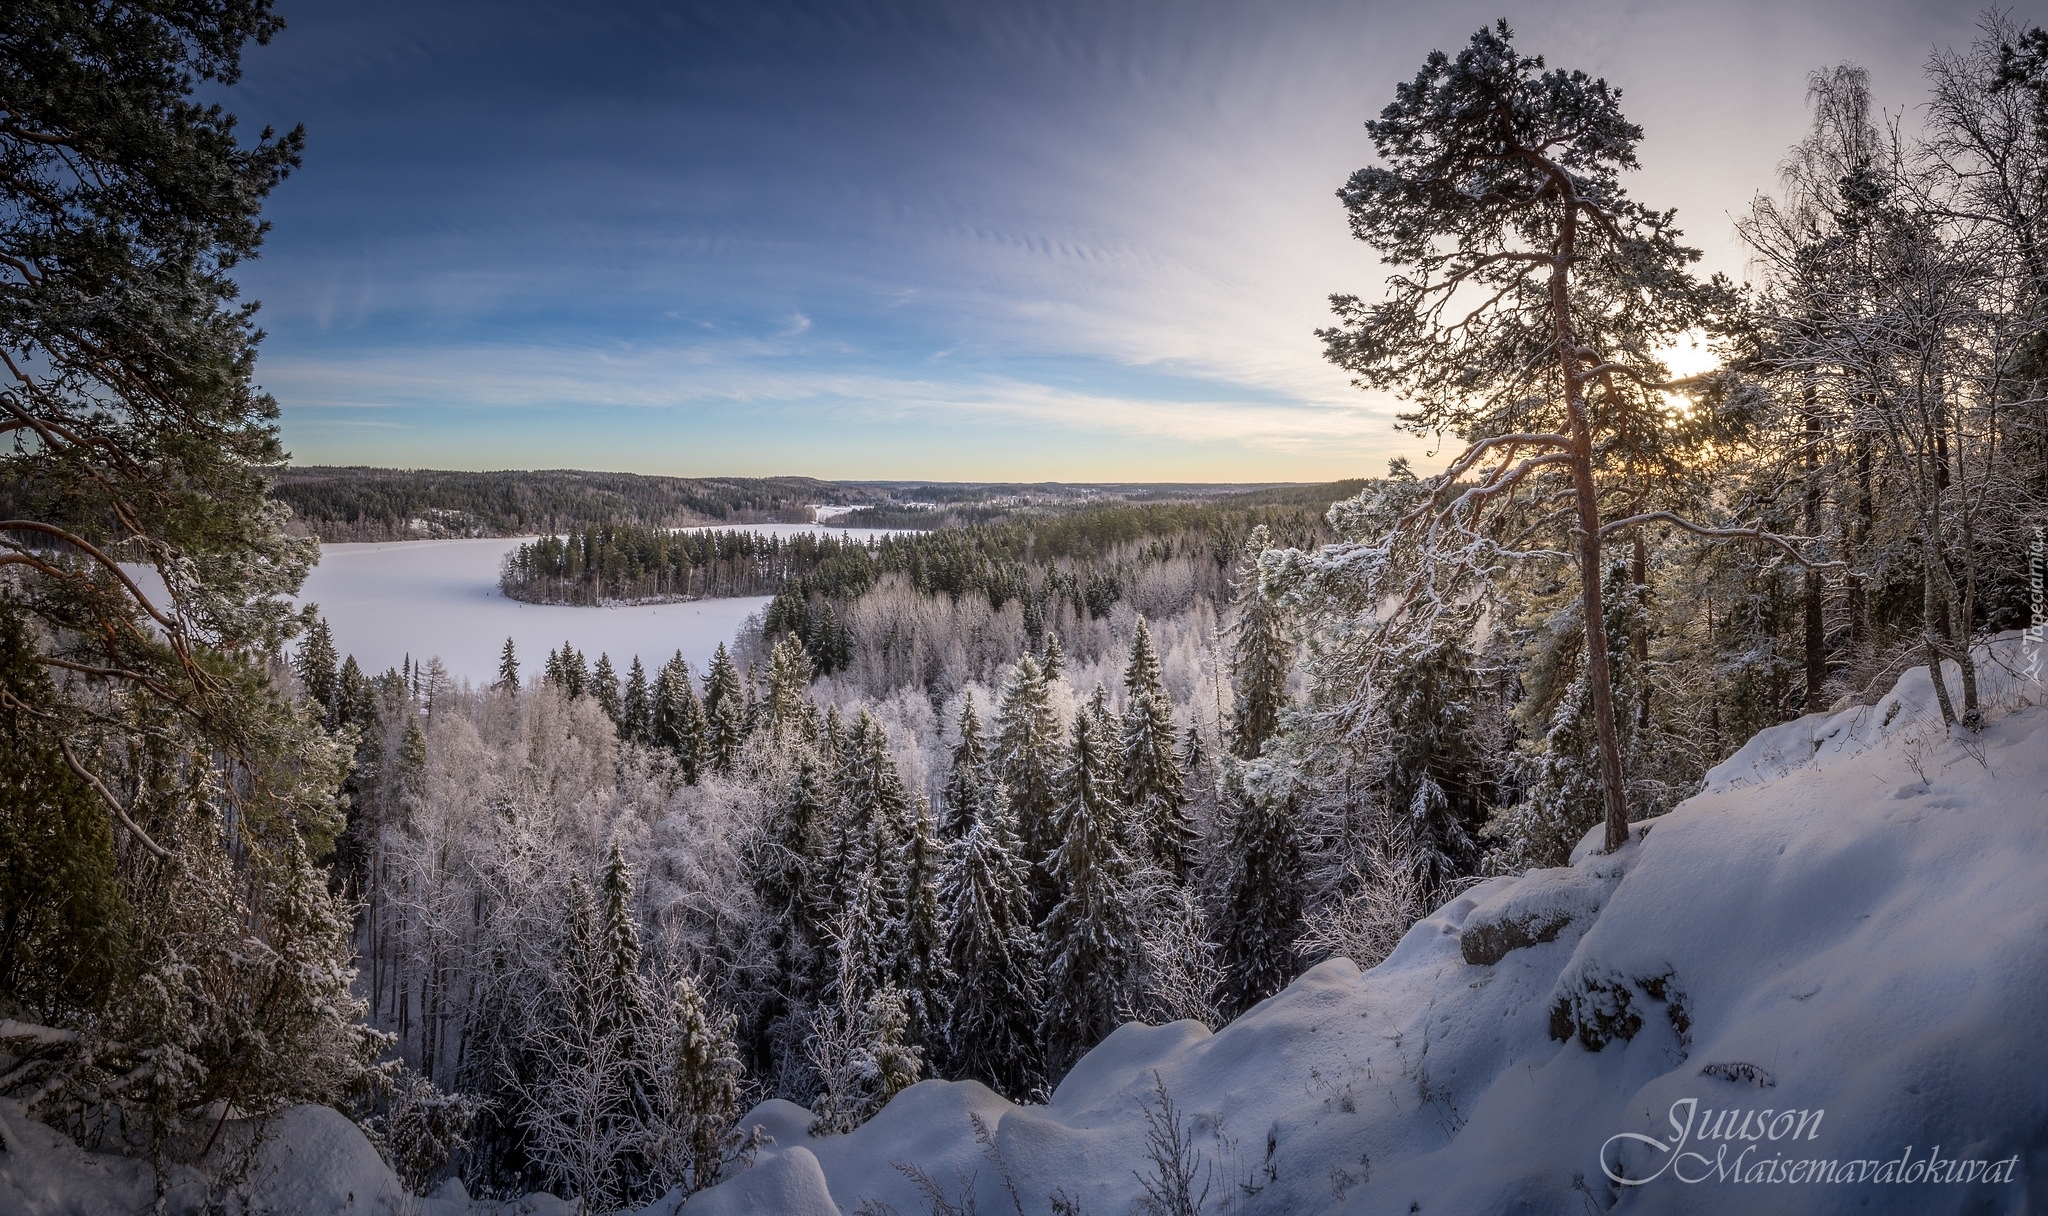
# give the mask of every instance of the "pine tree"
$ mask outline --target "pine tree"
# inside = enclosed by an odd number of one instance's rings
[[[625,737],[631,741],[643,743],[649,741],[652,715],[652,699],[646,671],[637,654],[632,660],[622,696],[621,707],[622,724]]]
[[[1058,889],[1058,901],[1041,926],[1045,964],[1046,999],[1040,1019],[1050,1073],[1060,1075],[1119,1024],[1121,1010],[1135,1003],[1140,960],[1132,883],[1132,862],[1122,849],[1125,829],[1115,793],[1116,774],[1112,739],[1104,736],[1095,714],[1085,708],[1076,715],[1068,761],[1061,772],[1056,826],[1059,842],[1048,864]]]
[[[504,691],[515,692],[520,688],[519,675],[519,666],[512,637],[508,636],[502,649],[496,687]]]
[[[623,733],[625,726],[618,678],[607,653],[602,653],[592,673],[589,690],[606,714]]]
[[[943,1036],[946,1066],[953,1075],[978,1079],[1013,1100],[1027,1095],[1039,1081],[1037,1036],[1041,982],[1036,931],[1030,913],[1027,869],[1018,839],[1009,824],[1006,793],[998,782],[975,785],[965,811],[968,829],[951,844],[940,896],[948,918],[944,955],[954,980]]]
[[[974,822],[978,808],[994,778],[990,771],[987,750],[981,736],[981,726],[971,692],[965,697],[958,724],[960,740],[951,753],[951,766],[943,793],[944,813],[941,830],[942,838],[949,843],[963,838]]]
[[[327,622],[316,614],[312,616],[293,663],[293,667],[307,695],[322,707],[328,728],[336,727],[336,689],[338,657]]]
[[[1127,707],[1121,727],[1121,798],[1131,819],[1134,836],[1145,843],[1150,862],[1179,883],[1185,883],[1192,869],[1197,835],[1187,808],[1186,780],[1175,756],[1171,706],[1147,623],[1140,617],[1125,678]]]
[[[1235,1018],[1292,981],[1301,969],[1293,944],[1302,934],[1301,850],[1293,808],[1285,797],[1244,790],[1241,785],[1231,791],[1231,811],[1227,852],[1231,864],[1219,927],[1219,961],[1224,974],[1214,1002],[1225,1017]]]
[[[1059,771],[1063,741],[1047,685],[1035,660],[1026,654],[1017,661],[999,707],[994,765],[1010,796],[1011,821],[1019,835],[1031,883],[1033,920],[1041,920],[1056,899],[1056,887],[1046,863],[1058,843]]]
[[[1278,728],[1292,652],[1279,605],[1260,592],[1256,562],[1270,541],[1265,526],[1256,526],[1246,544],[1236,587],[1237,619],[1233,629],[1231,664],[1236,696],[1232,727],[1232,751],[1241,759],[1255,759]]]

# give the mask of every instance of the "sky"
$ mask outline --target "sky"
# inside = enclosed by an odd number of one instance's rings
[[[1379,474],[1396,454],[1430,467],[1432,446],[1394,430],[1397,401],[1353,388],[1314,338],[1334,291],[1376,296],[1384,270],[1348,232],[1335,190],[1372,156],[1363,126],[1435,48],[1455,52],[1479,26],[1505,15],[1525,52],[1609,78],[1646,136],[1631,193],[1678,216],[1708,270],[1745,271],[1733,223],[1804,130],[1806,73],[1848,59],[1869,68],[1878,102],[1911,121],[1928,52],[1971,39],[1975,11],[1939,0],[1589,0],[1544,4],[1434,0],[934,0],[930,3],[278,0],[287,27],[221,98],[251,127],[306,125],[306,164],[272,196],[264,256],[237,271],[267,333],[257,379],[281,401],[284,439],[298,463],[448,468],[582,468],[693,476],[798,474],[831,479],[1302,482]]]

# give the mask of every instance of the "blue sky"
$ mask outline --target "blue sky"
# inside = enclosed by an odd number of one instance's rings
[[[1378,474],[1389,455],[1427,452],[1391,429],[1396,403],[1353,390],[1313,339],[1334,290],[1373,294],[1380,271],[1369,251],[1349,239],[1334,189],[1371,154],[1361,127],[1433,48],[1455,49],[1480,25],[1505,14],[1525,49],[1611,78],[1648,134],[1636,195],[1679,214],[1712,269],[1743,271],[1731,224],[1802,131],[1805,72],[1845,58],[1864,63],[1887,107],[1911,107],[1929,48],[1969,40],[1973,11],[1927,0],[1559,3],[1081,0],[1071,3],[409,3],[279,0],[288,26],[226,98],[247,123],[307,124],[307,165],[274,195],[266,253],[239,273],[268,333],[258,379],[282,401],[285,439],[299,462],[466,468],[572,467],[693,475],[803,474],[829,478],[1300,481]]]

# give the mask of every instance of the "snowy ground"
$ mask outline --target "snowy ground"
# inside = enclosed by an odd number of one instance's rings
[[[599,607],[527,604],[505,598],[497,588],[503,557],[530,537],[326,545],[298,600],[317,604],[333,630],[335,644],[341,655],[353,654],[368,674],[439,656],[454,679],[480,685],[496,679],[503,642],[511,637],[527,675],[536,675],[547,654],[567,640],[593,663],[600,653],[609,653],[622,678],[636,654],[652,673],[679,649],[700,675],[718,643],[731,644],[744,619],[767,606],[768,596],[624,607]],[[890,530],[829,528],[814,524],[746,524],[718,528],[781,536],[812,532],[864,540],[891,534]],[[147,593],[160,595],[161,583],[146,569],[129,567]]]
[[[1389,961],[1363,975],[1347,960],[1327,962],[1228,1028],[1125,1026],[1081,1062],[1044,1107],[1015,1107],[973,1083],[925,1082],[903,1093],[866,1126],[844,1136],[809,1137],[807,1111],[774,1101],[750,1114],[777,1142],[748,1173],[689,1202],[690,1216],[759,1213],[805,1216],[937,1210],[906,1170],[920,1171],[959,1212],[1129,1214],[1150,1177],[1144,1111],[1164,1093],[1178,1109],[1207,1213],[1622,1213],[2019,1212],[2048,1210],[2048,720],[2040,685],[2013,676],[2022,642],[2001,640],[1984,683],[1999,712],[1983,734],[1965,745],[1941,732],[1924,668],[1881,703],[1766,730],[1712,774],[1704,793],[1644,826],[1621,852],[1478,887],[1415,927]],[[2012,1181],[1926,1181],[1931,1154],[1937,1179],[1974,1170]],[[1805,1179],[1806,1160],[1836,1161],[1826,1182]],[[1751,1137],[1716,1137],[1726,1110]],[[976,1142],[973,1117],[992,1131],[991,1146]]]
[[[600,652],[607,652],[622,674],[635,655],[655,670],[679,648],[699,673],[719,642],[730,644],[744,618],[768,604],[767,596],[626,607],[600,607],[526,604],[504,597],[496,586],[503,555],[522,542],[516,539],[465,539],[323,546],[321,560],[302,589],[301,601],[316,603],[332,628],[337,651],[354,656],[371,675],[398,666],[407,655],[419,661],[438,655],[455,679],[482,685],[496,678],[503,641],[511,636],[527,675],[537,674],[548,652],[569,641],[594,663]]]

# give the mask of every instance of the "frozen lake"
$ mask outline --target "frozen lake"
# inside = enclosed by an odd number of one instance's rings
[[[353,654],[367,674],[398,666],[408,654],[417,662],[438,655],[454,678],[480,685],[495,680],[504,639],[512,637],[525,677],[540,674],[548,652],[568,641],[594,664],[600,652],[609,653],[622,678],[635,655],[653,672],[679,649],[699,676],[718,643],[730,644],[747,616],[766,607],[768,596],[617,608],[527,604],[505,598],[496,587],[503,556],[529,537],[324,545],[320,562],[307,580],[299,601],[316,603],[333,630],[335,647],[343,656]],[[817,531],[866,539],[884,534],[878,530],[830,529],[804,524],[745,525],[743,530],[778,535]]]

